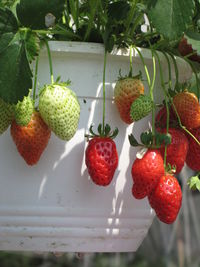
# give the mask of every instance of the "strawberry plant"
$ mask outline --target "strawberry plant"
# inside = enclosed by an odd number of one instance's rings
[[[48,41],[72,41],[101,43],[105,50],[103,76],[103,118],[96,135],[91,127],[88,136],[89,142],[85,153],[86,158],[85,162],[90,176],[94,183],[105,186],[111,183],[118,164],[118,157],[116,145],[113,139],[118,133],[117,129],[112,132],[110,126],[105,123],[105,99],[106,95],[105,86],[105,78],[107,54],[111,52],[114,47],[129,49],[130,55],[130,71],[125,77],[121,77],[117,82],[113,93],[113,97],[121,118],[127,124],[134,123],[137,128],[137,122],[151,113],[152,117],[151,127],[148,131],[141,133],[141,144],[130,134],[129,139],[131,144],[135,146],[141,146],[146,149],[143,157],[135,159],[132,166],[133,187],[132,192],[134,197],[140,199],[148,196],[151,205],[162,222],[171,223],[175,220],[181,204],[181,190],[175,177],[181,170],[186,161],[187,165],[195,171],[199,171],[197,160],[200,146],[199,133],[200,122],[199,85],[200,21],[200,5],[198,0],[122,0],[79,0],[75,1],[57,0],[48,1],[44,0],[2,0],[0,6],[0,134],[4,133],[11,124],[11,134],[19,152],[28,164],[32,165],[37,163],[49,140],[51,131],[62,140],[69,141],[75,134],[78,126],[80,113],[80,105],[76,95],[69,87],[69,83],[54,81],[51,56]],[[51,83],[44,86],[39,93],[39,106],[35,106],[38,59],[40,50],[46,44],[49,60]],[[179,79],[179,69],[176,62],[177,55],[190,65],[196,80],[196,87],[195,92],[190,92],[190,87],[181,85]],[[133,76],[133,51],[138,54],[144,69],[149,91],[145,91],[143,79],[140,75]],[[151,77],[140,48],[147,48],[151,51],[153,72]],[[169,76],[167,82],[164,77],[160,56],[166,60]],[[155,97],[157,90],[161,90],[165,101],[156,104]],[[190,180],[190,188],[199,188],[198,177]],[[172,81],[172,67],[176,73],[175,85]],[[161,82],[160,86],[154,85],[158,74]],[[34,74],[31,64],[36,61]],[[162,108],[156,116],[157,106]],[[167,185],[168,181],[172,185],[172,189]],[[173,190],[173,197],[168,196]],[[176,174],[174,170],[174,164],[176,168]]]

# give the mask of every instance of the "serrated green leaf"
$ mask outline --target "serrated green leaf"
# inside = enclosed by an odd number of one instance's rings
[[[193,46],[192,47],[192,48],[197,51],[198,54],[200,54],[200,33],[191,31],[190,32],[189,30],[185,32],[185,36],[187,40],[187,43]]]
[[[171,40],[176,39],[182,35],[183,33],[192,22],[192,17],[194,13],[195,8],[195,4],[193,0],[158,0],[155,5],[155,6],[150,9],[149,14],[150,19],[153,25],[159,33],[163,35],[166,38]]]
[[[28,0],[21,0],[17,7],[16,6],[17,16],[22,25],[34,29],[39,29],[46,28],[45,23],[45,16],[49,13],[53,14],[56,18],[56,22],[62,17],[62,13],[64,9],[65,0],[50,0],[52,1],[46,0],[36,0],[32,1]]]
[[[13,40],[5,50],[0,55],[0,97],[6,102],[12,103],[16,104],[17,102],[22,100],[24,96],[27,96],[31,87],[32,89],[32,75],[26,54],[24,41],[21,40],[18,33]]]
[[[17,32],[18,28],[18,25],[17,20],[15,16],[10,9],[6,8],[0,8],[0,35],[6,33],[8,33],[13,32],[13,33]]]
[[[36,33],[35,33],[31,31],[26,31],[21,33],[21,38],[24,40],[25,44],[26,51],[29,63],[30,62],[34,60],[36,56],[38,56],[40,49],[40,40]]]

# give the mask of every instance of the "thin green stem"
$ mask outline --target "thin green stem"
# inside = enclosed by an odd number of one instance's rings
[[[166,52],[162,51],[162,52],[164,55],[167,61],[168,66],[169,78],[169,87],[171,90],[172,86],[172,79],[171,66],[169,58]]]
[[[150,91],[149,91],[152,102],[152,103],[154,103],[154,96],[153,92],[155,83],[156,75],[156,70],[155,57],[153,52],[152,50],[152,54],[153,68],[153,76],[152,83],[150,87]],[[155,105],[153,104],[152,113],[152,135],[154,138],[155,134]]]
[[[45,40],[45,43],[47,50],[49,62],[50,72],[51,82],[53,85],[54,81],[53,72],[53,68],[51,54],[48,42],[49,41]]]
[[[105,83],[106,69],[107,53],[106,49],[104,53],[104,60],[103,75],[103,118],[102,122],[103,130],[104,132],[105,124],[105,102],[106,92]]]
[[[37,81],[38,69],[39,59],[39,55],[36,60],[35,69],[34,77],[34,81],[33,96],[33,105],[35,106],[36,93]]]
[[[171,101],[172,107],[173,105],[173,110],[175,111],[178,121],[180,127],[189,135],[194,139],[196,143],[200,146],[200,141],[189,131],[186,127],[182,125],[181,121],[176,108],[173,102],[174,101]]]
[[[149,88],[151,88],[151,82],[150,77],[147,66],[146,65],[143,57],[142,54],[139,49],[135,46],[134,47],[134,48],[138,53],[142,62],[142,64],[143,64],[146,75]]]
[[[175,72],[176,80],[177,85],[179,82],[179,73],[177,65],[176,60],[173,54],[169,53],[169,55],[171,56],[173,63]]]
[[[166,90],[164,78],[163,71],[161,64],[160,58],[157,52],[155,50],[154,52],[157,58],[159,67],[160,76],[161,82],[161,86],[163,91],[166,107],[167,114],[166,131],[168,134],[169,130],[169,110],[167,98],[167,90]],[[166,165],[167,149],[167,145],[165,145],[164,160],[164,166],[166,169]],[[169,76],[171,75],[170,73]]]
[[[200,96],[199,84],[199,80],[197,72],[192,62],[186,58],[183,59],[190,65],[190,66],[195,75],[196,83],[197,91],[197,95],[198,101]]]
[[[129,57],[130,61],[130,68],[129,73],[129,77],[132,77],[133,73],[133,65],[132,67],[133,59],[133,48],[131,44],[130,48],[129,52],[130,51]]]
[[[130,28],[130,25],[133,19],[135,12],[135,10],[138,0],[135,0],[134,3],[132,3],[131,9],[128,15],[126,23],[126,30],[125,35],[127,35]]]

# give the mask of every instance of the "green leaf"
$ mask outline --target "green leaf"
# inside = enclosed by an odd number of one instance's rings
[[[185,32],[185,36],[187,40],[187,43],[193,46],[192,47],[192,48],[197,51],[198,54],[200,54],[200,33],[191,31],[190,32],[189,30]]]
[[[28,61],[30,62],[34,60],[36,56],[38,56],[40,49],[40,40],[36,33],[33,32],[29,30],[21,33],[21,39],[23,39],[25,43],[26,53],[27,53]]]
[[[13,34],[15,33],[4,33],[6,34],[2,34],[0,37],[0,52],[1,54],[4,50],[5,49],[6,49],[9,44],[13,39],[15,35]]]
[[[30,87],[32,89],[32,75],[29,64],[27,58],[25,47],[25,42],[20,39],[20,35],[18,33],[13,40],[5,50],[0,55],[0,96],[5,102],[14,103],[16,104],[18,101],[22,101],[23,97],[28,95]]]
[[[200,191],[200,180],[198,176],[199,175],[191,177],[190,178],[188,181],[189,188],[192,190],[196,190]]]
[[[194,1],[192,0],[158,0],[155,5],[155,6],[150,9],[149,13],[149,17],[153,25],[159,33],[163,35],[166,38],[171,40],[176,39],[182,35],[183,33],[192,22],[192,17],[194,13],[195,7]]]
[[[46,0],[36,0],[32,1],[28,0],[21,0],[19,4],[17,5],[16,9],[18,18],[22,25],[34,29],[39,29],[46,28],[45,23],[45,16],[49,13],[53,14],[56,18],[56,22],[62,17],[62,13],[64,9],[64,6],[65,0],[50,0],[52,1]]]
[[[110,4],[109,3],[108,10],[108,15],[111,20],[115,20],[118,21],[123,20],[127,18],[127,14],[129,13],[130,9],[130,5],[125,1],[116,1],[118,2],[114,2]]]
[[[8,33],[13,32],[13,33],[17,32],[18,28],[18,25],[17,20],[15,16],[10,9],[6,8],[0,8],[0,35],[6,33]]]

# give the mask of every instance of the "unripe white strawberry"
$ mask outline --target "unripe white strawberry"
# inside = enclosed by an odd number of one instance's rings
[[[46,85],[41,91],[39,97],[39,111],[43,119],[56,136],[58,136],[60,139],[68,141],[73,137],[76,132],[78,125],[80,114],[80,105],[76,95],[73,91],[62,84],[54,84],[50,85]]]

